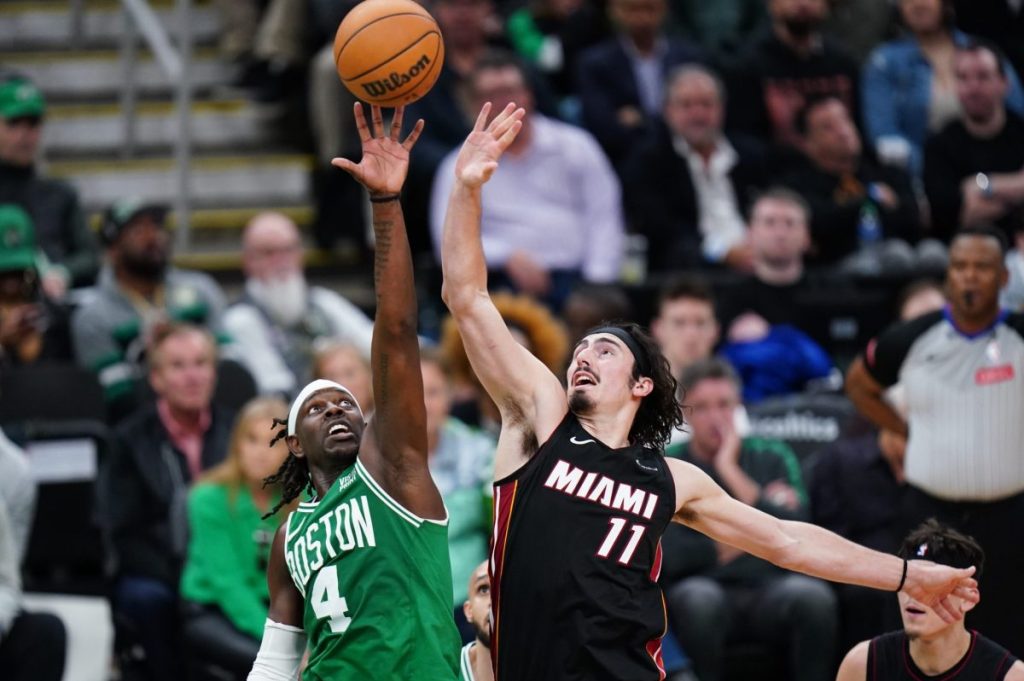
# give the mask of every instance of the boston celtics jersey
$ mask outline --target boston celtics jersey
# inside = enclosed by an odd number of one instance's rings
[[[319,502],[303,503],[289,516],[285,543],[286,563],[293,581],[305,600],[304,627],[308,637],[309,661],[302,678],[306,681],[362,679],[452,681],[457,678],[460,642],[451,612],[452,592],[447,542],[447,522],[420,519],[392,499],[358,461],[343,473]]]

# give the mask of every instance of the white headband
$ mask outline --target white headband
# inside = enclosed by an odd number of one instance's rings
[[[339,390],[347,393],[355,404],[360,413],[362,413],[361,407],[352,392],[340,383],[324,379],[317,379],[306,385],[300,392],[292,403],[289,413],[287,435],[294,435],[299,412],[302,406],[314,393],[325,390]]]

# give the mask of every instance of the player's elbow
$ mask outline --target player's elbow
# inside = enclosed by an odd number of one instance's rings
[[[442,285],[441,296],[442,300],[452,315],[457,318],[461,316],[467,316],[471,314],[475,303],[479,295],[479,289],[471,285],[462,285],[446,280]]]

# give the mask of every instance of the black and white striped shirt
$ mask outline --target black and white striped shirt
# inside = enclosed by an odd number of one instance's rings
[[[934,496],[949,500],[992,501],[1024,491],[1024,315],[1003,312],[989,328],[970,335],[956,328],[947,308],[891,327],[868,345],[864,362],[870,374],[886,388],[898,382],[905,386],[909,433],[905,464],[907,481]]]

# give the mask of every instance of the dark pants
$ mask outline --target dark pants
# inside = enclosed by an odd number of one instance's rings
[[[192,679],[223,678],[229,676],[240,681],[244,681],[251,670],[261,642],[238,630],[217,607],[187,602],[184,606],[183,631],[185,645],[193,672]],[[220,674],[207,673],[211,668],[215,668]]]
[[[127,635],[144,650],[145,656],[145,676],[153,681],[180,681],[184,673],[182,662],[177,594],[174,589],[160,581],[148,577],[122,576],[115,584],[113,608],[120,627],[128,627]]]
[[[66,633],[64,625],[59,618],[51,614],[22,612],[14,620],[10,629],[0,640],[0,676],[6,681],[60,681],[64,671],[66,651]]]
[[[966,616],[969,626],[1007,649],[1016,657],[1024,657],[1024,621],[1021,614],[1021,606],[1024,602],[1024,499],[1024,492],[995,502],[952,502],[936,498],[917,488],[910,488],[905,498],[903,515],[904,535],[927,519],[932,517],[974,538],[985,551],[985,564],[978,583],[982,601]]]
[[[693,669],[700,681],[723,681],[727,642],[754,641],[782,647],[787,651],[790,672],[787,678],[797,681],[824,681],[834,679],[838,623],[836,597],[827,583],[803,575],[787,574],[754,589],[724,586],[710,577],[693,577],[682,580],[666,591],[667,603],[673,629],[683,648],[692,659]]]

